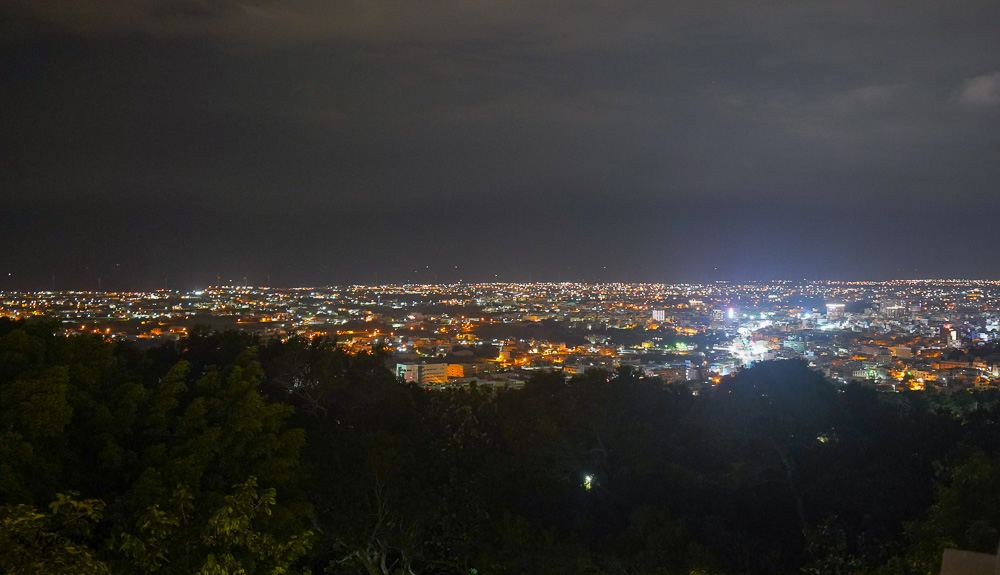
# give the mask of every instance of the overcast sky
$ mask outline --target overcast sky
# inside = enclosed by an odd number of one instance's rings
[[[281,285],[466,280],[700,281],[726,279],[949,277],[1000,278],[1000,3],[991,0],[824,1],[442,0],[299,0],[235,2],[224,0],[0,0],[0,289],[56,288],[103,288],[196,287],[226,281]]]

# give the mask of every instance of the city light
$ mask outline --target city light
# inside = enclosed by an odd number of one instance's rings
[[[188,292],[159,290],[152,292],[6,292],[0,300],[0,315],[11,318],[46,317],[62,321],[64,334],[89,333],[124,341],[180,340],[199,323],[241,330],[282,339],[327,337],[352,354],[380,350],[393,365],[404,366],[442,364],[442,372],[413,368],[411,378],[434,378],[434,388],[468,386],[471,382],[490,387],[519,387],[537,370],[559,371],[566,377],[593,369],[611,370],[625,364],[643,377],[654,377],[666,382],[712,385],[743,367],[770,360],[801,358],[834,382],[864,381],[890,388],[909,374],[907,387],[912,390],[991,386],[1000,380],[1000,365],[971,357],[963,352],[998,342],[1000,327],[1000,283],[991,281],[903,280],[882,282],[766,282],[695,284],[636,284],[530,283],[362,285],[281,289],[244,286],[215,286]]]

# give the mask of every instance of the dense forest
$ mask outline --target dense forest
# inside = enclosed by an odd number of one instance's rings
[[[397,381],[380,354],[348,355],[327,340],[260,340],[244,333],[195,331],[186,339],[146,350],[89,336],[57,337],[55,324],[0,321],[0,573],[319,574],[746,574],[935,573],[945,546],[995,553],[1000,532],[1000,394],[994,391],[946,395],[927,392],[882,393],[863,385],[835,386],[797,360],[762,363],[699,393],[621,368],[613,373],[592,371],[565,381],[561,374],[539,373],[520,390],[428,391]]]

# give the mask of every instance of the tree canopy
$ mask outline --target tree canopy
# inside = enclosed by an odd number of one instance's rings
[[[351,355],[327,339],[261,340],[243,333],[196,330],[184,340],[145,350],[88,336],[59,337],[51,324],[0,320],[0,571],[14,573],[337,573],[342,574],[611,573],[934,573],[944,546],[994,551],[1000,525],[1000,502],[992,488],[1000,478],[1000,395],[992,391],[953,397],[932,392],[883,393],[863,385],[835,385],[799,361],[769,362],[750,367],[697,394],[684,384],[668,384],[625,366],[611,372],[593,370],[567,379],[559,372],[539,372],[520,390],[469,389],[432,392],[397,380],[381,353]]]

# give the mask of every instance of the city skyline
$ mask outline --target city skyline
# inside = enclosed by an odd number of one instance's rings
[[[900,280],[884,282],[777,282],[686,284],[491,283],[436,285],[353,285],[288,289],[221,285],[201,290],[106,293],[88,292],[6,292],[0,300],[0,318],[49,320],[63,337],[86,334],[147,345],[200,337],[210,331],[238,333],[265,341],[311,340],[337,346],[349,353],[383,352],[377,356],[401,378],[428,386],[428,390],[467,386],[473,381],[492,386],[521,386],[532,371],[555,371],[568,374],[627,366],[636,373],[692,385],[716,385],[742,368],[775,359],[799,359],[836,382],[864,381],[895,392],[902,385],[914,390],[930,385],[942,389],[986,388],[1000,381],[1000,354],[994,353],[1000,337],[1000,281],[938,280]]]

